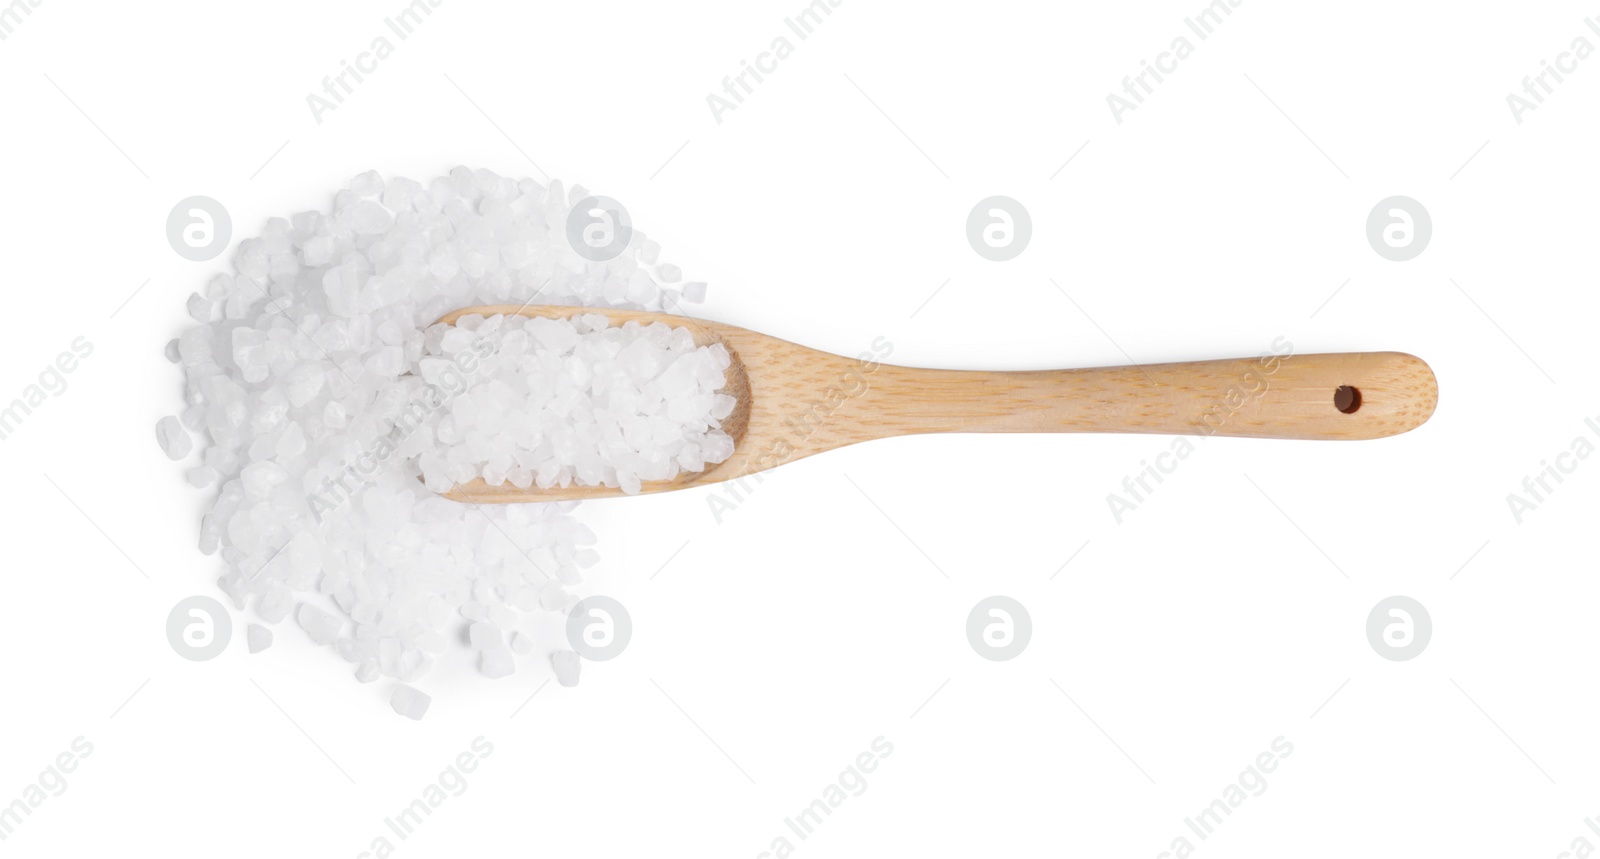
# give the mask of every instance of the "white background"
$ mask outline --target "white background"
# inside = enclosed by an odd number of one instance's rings
[[[1505,499],[1600,416],[1593,367],[1597,59],[1589,59],[1518,125],[1504,99],[1582,35],[1595,4],[1555,2],[1475,9],[1441,3],[1272,4],[1247,0],[1203,43],[1182,25],[1203,3],[843,3],[803,42],[783,26],[802,2],[540,4],[447,0],[339,108],[315,123],[304,99],[370,43],[403,2],[129,3],[45,0],[0,45],[5,205],[0,212],[8,316],[0,399],[15,397],[77,336],[95,345],[69,384],[0,444],[7,482],[0,805],[16,798],[79,735],[95,750],[5,842],[0,855],[357,855],[479,735],[495,747],[468,784],[395,849],[402,855],[758,855],[783,834],[801,855],[1157,855],[1183,834],[1201,856],[1558,855],[1599,815],[1593,532],[1600,465],[1585,463],[1518,525]],[[1170,440],[1136,436],[948,436],[879,441],[785,466],[718,524],[703,489],[585,506],[604,557],[586,591],[620,598],[635,618],[630,649],[562,689],[537,658],[499,682],[444,664],[424,685],[436,700],[421,724],[390,712],[387,682],[364,687],[290,622],[265,654],[246,655],[241,612],[229,651],[206,664],[178,659],[163,637],[166,614],[182,597],[216,593],[217,562],[194,549],[202,500],[155,446],[151,426],[179,406],[179,374],[160,351],[184,326],[183,300],[227,261],[182,261],[164,241],[167,210],[193,193],[224,201],[241,239],[271,216],[328,206],[333,190],[366,168],[425,180],[459,163],[577,182],[621,200],[689,279],[711,282],[706,316],[849,355],[886,336],[903,365],[1031,369],[1256,355],[1282,335],[1300,352],[1402,349],[1429,360],[1443,390],[1433,421],[1405,437],[1358,443],[1209,440],[1119,525],[1105,499]],[[1012,195],[1032,212],[1033,243],[1013,262],[986,262],[965,243],[967,211],[991,194]],[[1413,196],[1432,212],[1432,243],[1415,261],[1390,263],[1367,246],[1363,224],[1378,199]],[[968,610],[991,593],[1019,599],[1032,615],[1033,641],[1011,662],[981,660],[964,637]],[[1411,662],[1380,659],[1364,635],[1370,608],[1393,593],[1417,598],[1433,617],[1433,641]],[[807,841],[783,827],[880,735],[895,751]],[[1294,751],[1207,840],[1183,827],[1280,736]],[[1105,96],[1185,33],[1196,51],[1119,126]],[[719,125],[705,98],[782,34],[796,51]]]

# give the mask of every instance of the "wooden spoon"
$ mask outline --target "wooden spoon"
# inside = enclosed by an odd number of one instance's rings
[[[462,308],[440,318],[447,325],[468,314],[561,318],[582,314],[604,314],[613,324],[661,322],[690,330],[699,346],[722,343],[733,358],[723,390],[739,403],[721,425],[737,444],[731,457],[700,472],[685,472],[670,480],[643,483],[641,493],[669,491],[737,479],[834,448],[878,438],[936,432],[1102,432],[1331,440],[1369,439],[1401,434],[1426,422],[1437,405],[1437,382],[1428,364],[1412,355],[1396,352],[1289,355],[1106,368],[1002,372],[907,368],[880,363],[871,354],[856,359],[825,353],[731,325],[662,313],[581,307],[500,305]],[[600,498],[624,495],[620,488],[576,485],[546,489],[487,485],[480,477],[443,494],[459,502],[504,503]]]

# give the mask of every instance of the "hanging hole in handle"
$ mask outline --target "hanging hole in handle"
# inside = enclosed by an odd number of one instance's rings
[[[1363,402],[1359,389],[1352,386],[1345,385],[1337,388],[1334,395],[1334,405],[1341,413],[1350,414],[1357,412]]]

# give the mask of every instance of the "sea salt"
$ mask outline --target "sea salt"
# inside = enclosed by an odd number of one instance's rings
[[[497,645],[481,651],[480,660],[480,670],[487,677],[494,679],[502,678],[513,673],[515,668],[513,653],[504,646]]]
[[[471,624],[469,628],[469,643],[472,648],[481,650],[501,644],[503,637],[501,631],[493,625],[485,621],[479,621]]]
[[[418,426],[436,440],[436,448],[420,462],[426,486],[440,493],[474,476],[499,487],[522,476],[535,487],[608,486],[636,495],[645,481],[660,481],[725,460],[733,451],[732,439],[720,429],[719,420],[733,411],[734,399],[720,393],[731,358],[723,345],[696,346],[689,330],[659,323],[612,326],[604,315],[586,314],[574,318],[464,317],[454,326],[434,325],[424,334],[423,381],[444,387],[449,370],[463,385],[436,391],[441,405],[426,411]]]
[[[185,458],[193,449],[193,440],[181,424],[178,418],[171,416],[160,418],[156,426],[156,432],[159,445],[171,461]]]
[[[513,673],[517,658],[537,656],[531,633],[546,612],[562,615],[574,604],[584,571],[596,562],[596,534],[574,517],[574,502],[474,507],[442,499],[431,490],[478,477],[518,486],[609,485],[636,492],[643,482],[710,465],[733,450],[718,424],[729,408],[717,392],[728,356],[666,326],[612,327],[600,315],[569,323],[466,317],[457,329],[432,324],[450,309],[480,304],[583,305],[658,310],[703,296],[703,285],[662,286],[679,275],[642,231],[617,259],[591,263],[569,247],[564,224],[581,189],[460,168],[422,183],[365,172],[335,196],[331,209],[269,220],[259,236],[239,241],[230,273],[216,275],[186,303],[195,323],[166,345],[166,355],[183,369],[185,411],[157,423],[159,445],[172,459],[186,458],[199,434],[204,461],[186,474],[211,499],[199,526],[198,547],[222,562],[218,585],[234,604],[260,619],[246,631],[253,644],[292,613],[314,643],[331,646],[360,682],[399,680],[390,702],[400,714],[421,719],[431,699],[416,688],[448,648],[471,643],[462,627],[481,622],[478,668],[490,677]],[[576,682],[577,655],[549,656],[562,683]]]
[[[552,653],[550,659],[559,684],[566,687],[576,686],[579,680],[580,666],[580,659],[578,653],[563,650]]]
[[[355,673],[355,676],[359,683],[368,683],[377,680],[381,673],[380,665],[375,658],[366,658],[361,660]]]
[[[401,715],[414,720],[421,720],[426,713],[431,703],[431,697],[417,689],[406,685],[401,685],[396,687],[391,696],[391,705],[395,712]]]
[[[297,613],[297,621],[316,644],[323,645],[333,644],[337,639],[343,622],[337,616],[307,604],[302,604]]]

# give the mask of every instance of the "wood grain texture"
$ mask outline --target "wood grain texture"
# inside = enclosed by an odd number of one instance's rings
[[[470,313],[556,318],[597,312],[614,323],[660,321],[690,330],[700,346],[722,342],[734,357],[724,390],[740,403],[722,426],[736,442],[735,453],[725,462],[671,480],[644,483],[642,493],[659,492],[736,479],[827,450],[872,439],[935,432],[1103,432],[1329,440],[1373,439],[1408,432],[1429,419],[1437,403],[1437,382],[1429,366],[1419,358],[1398,352],[1285,355],[1124,367],[1011,372],[917,369],[834,355],[730,325],[660,313],[575,307],[501,305],[464,308],[440,318],[446,324]],[[483,504],[621,496],[620,488],[573,486],[548,489],[488,486],[480,479],[458,486],[444,497]],[[1334,404],[1335,391],[1343,385],[1360,390],[1360,407],[1343,414]]]

